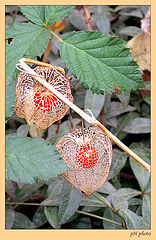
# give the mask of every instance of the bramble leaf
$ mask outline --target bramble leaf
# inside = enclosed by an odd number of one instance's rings
[[[44,180],[49,180],[52,176],[56,176],[68,170],[64,162],[61,158],[59,154],[52,145],[48,145],[46,141],[42,139],[37,138],[21,137],[16,136],[14,137],[9,137],[6,140],[6,154],[5,152],[6,160],[6,178],[17,182],[30,183],[35,183],[39,179]]]
[[[58,21],[60,21],[66,17],[75,6],[69,5],[47,5],[45,9],[45,24],[47,25],[54,24]]]
[[[43,5],[19,5],[20,9],[23,14],[24,15],[34,23],[38,25],[43,26],[44,24],[44,17],[45,9]]]
[[[12,42],[9,44],[6,43],[6,78],[9,78],[14,71],[17,63],[18,63],[19,59],[23,57],[24,53],[29,58],[33,59],[42,54],[48,43],[49,37],[50,39],[50,31],[42,27],[35,25],[31,23],[17,23],[10,27],[6,30],[6,38],[13,38]]]
[[[6,90],[5,105],[5,121],[7,122],[9,116],[11,116],[14,111],[13,106],[14,108],[15,102],[15,87],[10,85],[11,86],[6,86]]]
[[[120,90],[124,90],[128,91],[135,90],[140,87],[144,86],[138,67],[137,63],[133,61],[133,57],[129,50],[126,46],[126,42],[116,37],[112,37],[100,32],[89,32],[81,31],[79,32],[74,32],[70,34],[66,35],[60,43],[60,53],[66,64],[73,75],[77,77],[82,85],[87,89],[91,89],[94,93],[98,93],[104,94],[104,92],[112,92],[116,86]]]

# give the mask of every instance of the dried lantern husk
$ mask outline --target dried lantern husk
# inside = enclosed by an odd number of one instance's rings
[[[16,102],[15,109],[17,116],[27,119],[27,120],[37,124],[41,129],[45,129],[55,122],[63,118],[63,117],[69,109],[69,106],[62,101],[55,95],[46,88],[33,77],[29,73],[21,72],[18,76],[16,88]],[[58,91],[71,101],[73,102],[73,98],[71,94],[70,81],[59,71],[54,67],[41,67],[39,66],[33,69],[38,74],[44,77],[47,82],[51,85]]]
[[[63,176],[72,184],[79,189],[84,192],[87,197],[93,192],[102,186],[103,186],[106,181],[109,174],[112,158],[112,145],[110,140],[108,136],[96,127],[89,127],[84,129],[85,142],[84,143],[83,133],[82,129],[78,129],[73,132],[66,135],[60,139],[56,146],[57,150],[61,153],[62,157],[67,165],[71,169],[68,171],[63,173]],[[87,165],[90,167],[87,167],[79,162],[79,158],[78,153],[81,153],[81,149],[85,149],[89,147],[89,149],[94,149],[93,157],[94,157],[94,162],[93,166]],[[98,155],[98,160],[95,159]]]

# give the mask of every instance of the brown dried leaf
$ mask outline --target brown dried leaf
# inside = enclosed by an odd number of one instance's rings
[[[83,133],[81,129],[76,130],[72,133],[70,133],[61,138],[59,142],[56,145],[57,150],[61,153],[62,157],[67,165],[71,169],[68,171],[63,173],[63,176],[72,184],[84,192],[87,197],[93,192],[102,186],[103,186],[106,181],[109,174],[109,171],[112,159],[112,145],[109,137],[96,127],[91,128],[89,127],[84,129],[85,142],[84,144]],[[93,148],[98,156],[98,160],[94,166],[85,167],[79,162],[78,158],[78,154],[80,150],[86,147]],[[93,158],[96,156],[94,154]]]
[[[26,118],[27,120],[37,124],[40,128],[45,129],[55,122],[61,119],[69,109],[68,105],[63,102],[59,99],[36,80],[29,74],[21,72],[18,77],[18,81],[16,87],[16,102],[15,109],[17,116],[22,118]],[[59,71],[52,67],[51,68],[45,67],[39,67],[39,66],[34,69],[35,72],[44,77],[47,82],[53,86],[56,90],[60,92],[71,101],[73,101],[73,98],[71,94],[70,84],[68,79]]]
[[[150,34],[151,28],[151,15],[150,6],[149,9],[145,16],[145,18],[141,20],[141,29],[146,32],[149,32]]]
[[[146,70],[150,71],[151,64],[150,61],[150,34],[147,32],[140,34],[137,35],[128,42],[127,47],[131,49],[130,50],[132,54],[134,57],[134,59],[138,64],[142,70]]]

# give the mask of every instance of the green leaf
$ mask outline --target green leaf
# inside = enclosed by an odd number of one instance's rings
[[[121,199],[128,200],[136,196],[141,195],[141,192],[137,190],[130,188],[121,188],[115,192],[112,193],[106,198],[109,202],[113,201],[111,200],[117,198],[123,200]]]
[[[17,130],[16,135],[17,133],[17,136],[25,137],[24,136],[26,137],[28,135],[30,127],[29,125],[21,125]]]
[[[125,27],[120,30],[119,34],[124,34],[129,36],[133,36],[132,37],[136,35],[144,32],[142,29],[134,26],[127,26],[129,27]]]
[[[146,186],[148,183],[150,175],[150,173],[142,166],[135,160],[131,157],[130,158],[130,164],[133,171],[137,179],[139,184],[142,191],[144,191]],[[133,151],[145,161],[148,163],[149,163],[150,155],[150,153],[148,149],[145,149],[145,146],[142,144],[138,143],[134,143],[130,145],[130,149]]]
[[[114,177],[119,174],[119,173],[124,166],[127,160],[127,155],[126,153],[121,151],[117,149],[114,149],[113,154],[113,158],[112,163],[111,165],[109,174],[108,179],[110,179]]]
[[[92,229],[91,220],[89,217],[79,217],[81,218],[75,221],[76,222],[71,223],[72,229]]]
[[[15,202],[18,202],[24,199],[25,199],[39,190],[39,188],[43,186],[43,184],[45,183],[41,182],[37,184],[36,183],[34,184],[23,184],[19,183],[18,186],[17,188],[16,186],[16,197],[14,199]]]
[[[71,11],[75,6],[69,5],[47,5],[45,8],[45,24],[47,25],[54,24],[58,21],[60,21],[66,17]]]
[[[35,229],[35,225],[34,224],[27,216],[22,213],[16,211],[15,214],[15,218],[14,223],[12,228],[15,229]]]
[[[89,109],[93,114],[96,119],[99,115],[101,111],[104,104],[105,96],[101,95],[102,94],[98,95],[95,92],[93,95],[92,91],[88,90],[87,92],[86,90],[85,103],[84,109]]]
[[[13,38],[12,42],[9,44],[6,43],[6,78],[9,78],[15,70],[16,64],[18,63],[19,59],[23,57],[25,53],[27,55],[26,56],[33,59],[37,57],[37,56],[41,56],[48,43],[50,36],[50,31],[42,27],[35,25],[31,23],[17,23],[10,27],[6,30],[6,34],[7,38]]]
[[[42,180],[47,180],[53,176],[56,176],[61,173],[68,170],[64,162],[61,158],[59,154],[56,150],[52,145],[48,145],[46,141],[42,139],[37,138],[21,137],[16,136],[14,137],[9,137],[6,141],[6,154],[5,152],[6,160],[6,178],[17,182],[30,183],[34,183],[38,178]]]
[[[5,120],[7,123],[8,117],[12,115],[14,111],[13,107],[15,106],[15,98],[16,100],[15,91],[15,86],[13,86],[9,85],[11,86],[6,86],[6,90],[5,103]]]
[[[117,95],[117,96],[122,104],[125,106],[128,106],[130,98],[130,92],[122,91],[121,93]]]
[[[68,17],[69,22],[73,25],[75,29],[81,30],[85,30],[86,28],[86,24],[84,18],[83,12],[80,11],[76,9],[73,9],[73,10]]]
[[[150,229],[151,227],[151,195],[149,194],[144,194],[143,199],[142,210],[142,214],[145,220],[149,227]]]
[[[151,105],[151,97],[147,95],[145,95],[144,97],[143,95],[143,99],[150,107]]]
[[[119,198],[121,197],[118,198],[117,196],[116,198],[112,198],[112,203],[114,207],[116,210],[123,209],[128,209],[128,200],[124,199]]]
[[[44,24],[44,15],[45,9],[43,5],[19,5],[20,9],[23,14],[24,15],[34,23],[38,25],[43,26]]]
[[[106,208],[104,213],[103,217],[108,219],[111,220],[112,220],[119,223],[120,224],[121,224],[121,220],[120,217],[115,214],[108,208]],[[117,225],[103,220],[103,225],[104,229],[123,229],[123,228]]]
[[[53,228],[57,229],[61,228],[61,226],[58,222],[58,208],[56,207],[46,207],[45,205],[44,210],[44,212],[48,221]]]
[[[11,229],[14,223],[15,217],[15,212],[12,207],[13,206],[6,206],[5,209],[5,229]]]
[[[144,221],[143,217],[141,217],[135,214],[135,213],[128,209],[121,209],[120,212],[124,217],[126,221],[126,226],[127,224],[128,229],[148,229],[148,228]]]
[[[5,178],[5,191],[10,197],[14,199],[16,195],[15,194],[15,190],[16,190],[12,182],[13,181],[7,180]]]
[[[68,182],[66,181],[63,188],[62,193],[59,209],[58,216],[60,225],[66,223],[69,218],[73,215],[78,208],[81,202],[82,194],[82,192],[78,189]]]
[[[128,200],[128,205],[141,205],[142,201],[141,199],[137,198],[133,198]]]
[[[105,111],[105,114],[107,119],[110,118],[114,117],[118,115],[121,115],[123,113],[135,110],[135,107],[131,106],[130,105],[126,106],[119,102],[111,102],[111,107],[110,105],[109,111],[108,109],[106,113]]]
[[[151,122],[149,118],[140,118],[142,117],[133,119],[126,124],[127,125],[123,127],[122,131],[125,132],[133,134],[148,133],[151,131]]]
[[[32,220],[35,225],[36,229],[37,228],[43,225],[47,222],[47,219],[44,213],[44,209],[41,205],[41,207],[38,207],[34,215]]]
[[[128,91],[135,90],[140,87],[143,87],[143,83],[140,72],[138,71],[138,67],[137,63],[133,61],[133,57],[128,48],[126,48],[126,43],[122,40],[116,37],[112,37],[103,33],[99,32],[87,32],[81,31],[79,32],[74,32],[70,34],[66,35],[60,43],[60,52],[61,56],[64,60],[69,69],[77,78],[80,82],[86,89],[90,89],[94,92],[104,94],[104,91],[108,92],[108,93],[114,90],[114,84],[119,89]]]
[[[116,190],[112,184],[110,182],[106,181],[106,182],[102,187],[97,190],[97,192],[108,194],[112,194],[111,193],[116,191]]]

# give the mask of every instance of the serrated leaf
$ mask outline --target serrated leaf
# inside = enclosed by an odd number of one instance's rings
[[[112,201],[112,199],[116,198],[120,198],[121,200],[124,199],[124,200],[128,200],[136,196],[141,195],[141,192],[137,190],[130,188],[121,188],[119,189],[115,192],[111,193],[106,199],[110,202]]]
[[[6,43],[6,78],[9,78],[14,71],[17,63],[18,63],[19,59],[23,57],[25,53],[27,55],[26,56],[33,59],[42,54],[48,43],[49,37],[50,39],[50,31],[40,26],[35,25],[31,23],[17,23],[10,27],[6,30],[6,37],[9,38],[13,38],[12,42],[9,44]]]
[[[124,166],[127,160],[127,155],[126,153],[121,151],[117,149],[114,149],[113,154],[113,158],[112,163],[110,168],[110,172],[108,178],[109,179],[113,178],[114,177],[119,174],[119,173]]]
[[[149,194],[144,194],[143,198],[142,209],[142,214],[145,220],[149,227],[150,229],[151,225],[151,195]]]
[[[45,8],[45,24],[47,25],[54,24],[58,21],[60,21],[66,17],[71,11],[75,6],[69,5],[47,5]]]
[[[42,139],[37,138],[21,137],[15,136],[17,137],[9,137],[6,141],[6,154],[5,152],[6,160],[6,178],[17,182],[30,183],[35,183],[37,179],[47,180],[53,176],[56,176],[68,170],[68,169],[64,162],[61,158],[59,154],[52,145],[48,145],[46,141]]]
[[[108,219],[111,220],[112,220],[119,223],[120,224],[121,224],[121,220],[120,217],[115,214],[108,208],[106,208],[104,213],[103,217]],[[104,229],[124,229],[120,226],[109,222],[103,220],[103,225]]]
[[[64,60],[69,69],[77,78],[80,82],[86,89],[90,89],[94,92],[104,94],[104,91],[108,92],[108,93],[114,90],[114,84],[119,89],[128,91],[135,90],[140,87],[143,87],[143,84],[140,72],[138,70],[138,65],[133,61],[133,57],[129,51],[126,47],[126,43],[122,40],[116,37],[112,37],[103,33],[99,32],[87,32],[81,31],[79,32],[73,33],[66,35],[60,43],[60,52],[61,56]]]
[[[87,89],[85,99],[85,103],[84,107],[85,109],[89,109],[93,114],[95,118],[97,118],[101,111],[104,103],[105,97],[106,96],[99,94],[98,96],[95,92],[93,95],[92,91],[88,90]]]
[[[43,26],[44,24],[44,15],[45,9],[43,5],[19,5],[20,9],[23,14],[24,15],[34,23],[38,25]]]
[[[13,225],[15,218],[15,213],[12,207],[13,206],[6,206],[5,209],[5,229],[11,229]]]
[[[146,186],[148,183],[150,176],[150,174],[147,170],[131,157],[130,158],[130,164],[133,171],[137,179],[139,184],[142,191],[144,191]],[[144,145],[138,143],[134,143],[130,145],[130,149],[133,151],[148,163],[149,163],[150,156],[150,152],[144,148]]]
[[[35,229],[35,225],[34,224],[27,216],[22,213],[16,211],[15,214],[15,218],[14,223],[12,229]]]
[[[56,207],[46,207],[45,205],[44,210],[44,212],[48,221],[53,228],[57,229],[61,228],[61,226],[58,222],[58,208]]]
[[[15,92],[15,86],[11,86],[10,84],[10,86],[6,86],[6,90],[5,95],[6,93],[5,100],[5,120],[7,123],[8,117],[12,115],[14,111],[13,107],[15,106],[15,101],[16,97]]]
[[[123,104],[119,102],[111,102],[111,106],[110,107],[105,114],[107,119],[110,118],[117,116],[123,113],[135,110],[135,107],[131,106],[130,105],[126,106]]]
[[[43,225],[47,222],[47,219],[44,213],[44,209],[41,205],[41,207],[38,207],[34,215],[32,220],[35,225],[36,229],[37,228]]]
[[[69,218],[73,215],[78,208],[81,202],[82,194],[82,192],[78,189],[68,182],[66,181],[64,184],[62,192],[62,194],[59,209],[58,216],[60,225],[66,223]]]
[[[122,131],[125,132],[133,134],[148,133],[150,133],[151,129],[151,122],[149,118],[140,118],[142,117],[133,119],[132,120],[128,122],[128,124],[122,128]]]
[[[128,209],[121,209],[120,212],[124,217],[126,221],[126,226],[127,224],[128,229],[148,229],[147,225],[146,225],[144,220],[143,217],[136,215],[135,213]]]

